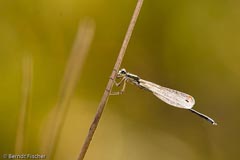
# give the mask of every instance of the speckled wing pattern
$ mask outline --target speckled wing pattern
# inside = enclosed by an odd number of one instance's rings
[[[139,82],[140,82],[139,85],[140,86],[152,92],[155,96],[163,101],[168,104],[175,107],[186,109],[190,109],[194,106],[195,102],[194,98],[191,96],[185,93],[175,90],[157,85],[157,84],[144,80],[140,79]]]

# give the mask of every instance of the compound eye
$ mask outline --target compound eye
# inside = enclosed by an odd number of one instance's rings
[[[126,74],[126,70],[124,69],[122,69],[118,72],[121,74]]]

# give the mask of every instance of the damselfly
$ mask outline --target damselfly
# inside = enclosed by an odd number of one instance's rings
[[[120,92],[111,93],[111,95],[117,95],[122,94],[125,90],[127,81],[137,86],[142,89],[149,91],[155,95],[155,96],[163,101],[168,104],[172,106],[184,109],[186,109],[206,120],[214,125],[218,125],[217,124],[214,120],[207,116],[191,108],[194,106],[195,102],[194,98],[191,96],[185,93],[179,91],[164,87],[148,81],[142,79],[136,75],[132,74],[128,72],[127,73],[125,69],[121,69],[118,73],[116,78],[121,79],[119,83],[115,82],[116,86],[120,86],[123,82],[123,87]]]

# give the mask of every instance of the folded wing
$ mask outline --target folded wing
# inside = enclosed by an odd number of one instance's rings
[[[168,104],[175,107],[186,109],[190,109],[194,106],[195,102],[194,98],[191,96],[185,93],[179,91],[164,87],[158,85],[148,81],[140,79],[139,82],[140,82],[139,85],[143,88],[148,90],[152,92],[155,96],[163,101]]]

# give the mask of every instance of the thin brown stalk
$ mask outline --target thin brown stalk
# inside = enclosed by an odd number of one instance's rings
[[[107,85],[101,100],[99,104],[98,108],[92,123],[91,124],[87,137],[85,139],[84,143],[82,147],[79,155],[78,160],[83,160],[87,151],[89,146],[97,127],[103,111],[106,104],[108,100],[110,92],[111,92],[116,76],[121,64],[127,47],[130,39],[137,19],[142,6],[143,0],[138,0],[137,4],[135,9],[130,23],[126,34],[121,48],[117,59],[114,67]]]
[[[50,124],[51,126],[51,131],[50,136],[49,134],[46,141],[45,139],[45,146],[48,150],[47,155],[49,159],[54,159],[54,158],[60,138],[60,136],[68,110],[68,105],[69,103],[75,88],[78,80],[80,76],[80,72],[89,49],[93,38],[95,27],[94,28],[94,23],[88,19],[80,23],[76,37],[70,56],[66,67],[65,72],[61,85],[57,102],[54,109]]]
[[[21,154],[25,151],[24,150],[26,139],[26,133],[28,121],[30,104],[30,99],[32,88],[32,74],[33,68],[32,61],[32,57],[29,57],[27,56],[23,58],[22,77],[22,102],[19,115],[18,126],[16,137],[15,152],[17,154]]]

